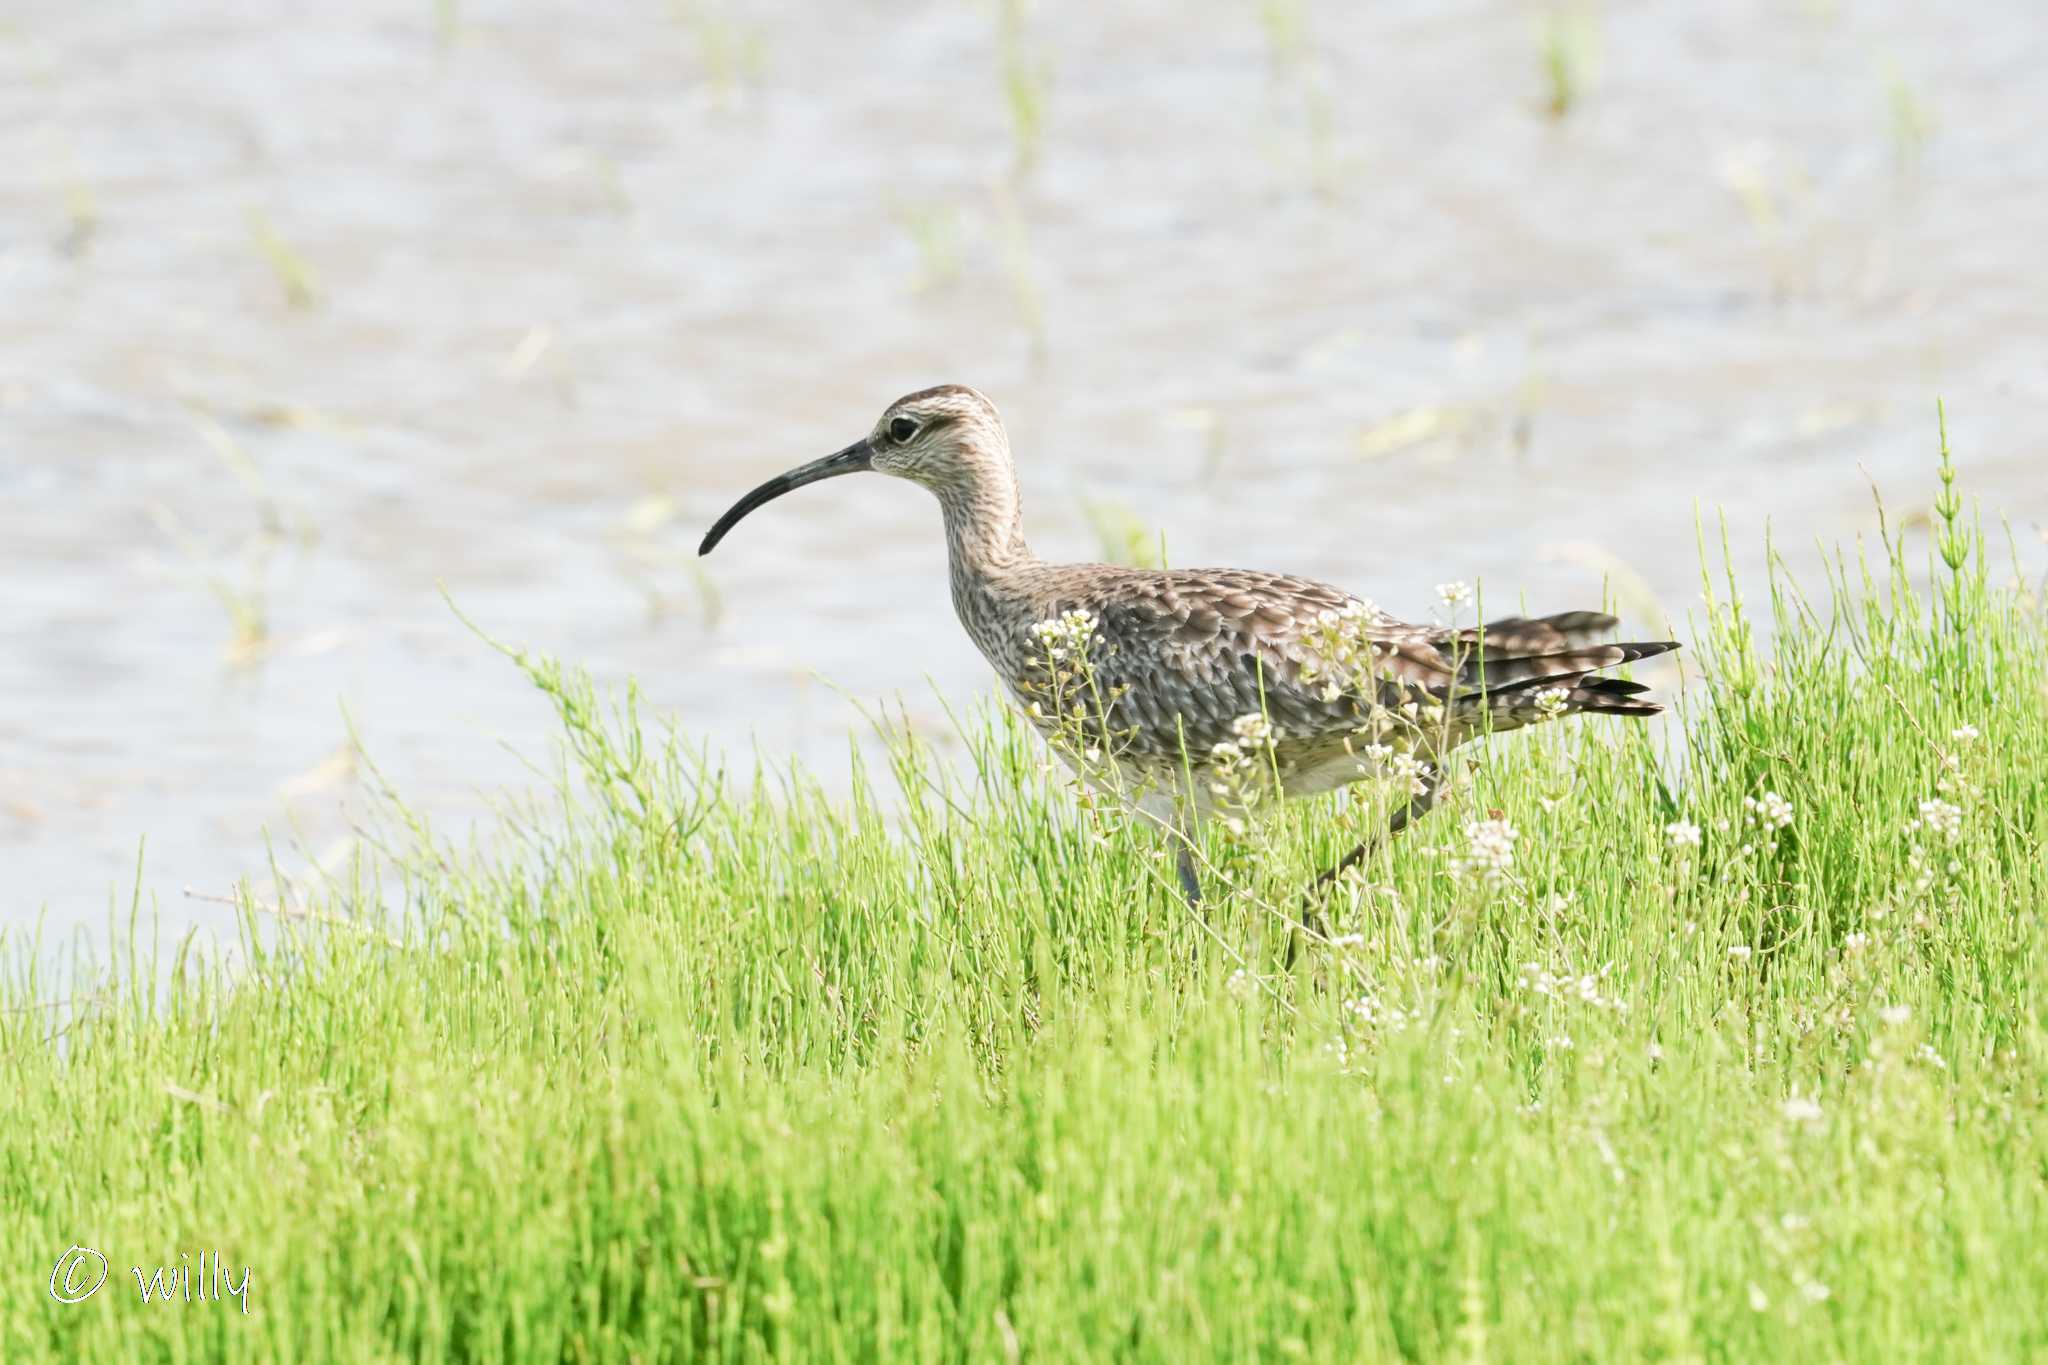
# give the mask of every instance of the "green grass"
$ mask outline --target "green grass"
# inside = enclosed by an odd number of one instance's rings
[[[520,813],[494,856],[414,847],[376,889],[410,918],[403,944],[351,924],[286,922],[249,935],[235,973],[185,955],[162,992],[88,980],[68,1011],[22,966],[0,990],[0,1360],[1336,1359],[2022,1360],[2048,1351],[2043,905],[2048,903],[2048,640],[2036,601],[2006,588],[1946,483],[1935,543],[1911,552],[1892,538],[1804,594],[1778,576],[1756,631],[1722,585],[1686,656],[1703,672],[1663,730],[1572,722],[1495,742],[1465,789],[1379,860],[1331,927],[1348,938],[1283,973],[1281,920],[1305,875],[1363,816],[1317,805],[1206,849],[1219,868],[1206,927],[1178,905],[1155,841],[1073,801],[1033,737],[1005,720],[969,720],[965,770],[904,739],[841,800],[794,773],[741,783],[549,661],[519,656],[566,723],[559,810]],[[130,1274],[207,1250],[250,1272],[249,1303],[140,1303]],[[1456,876],[1467,825],[1498,810],[1520,833],[1508,877]],[[51,1301],[51,1266],[75,1242],[104,1252],[113,1276],[82,1304]],[[1766,830],[1744,801],[1789,800],[1790,824]],[[1701,826],[1698,847],[1673,847],[1673,821]],[[363,884],[321,908],[347,918]]]

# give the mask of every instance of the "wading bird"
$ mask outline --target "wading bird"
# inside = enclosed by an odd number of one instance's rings
[[[1469,630],[1403,623],[1342,589],[1299,577],[1233,569],[1160,570],[1041,561],[1024,540],[1018,484],[1007,435],[993,403],[972,388],[943,384],[890,403],[870,432],[840,452],[780,474],[746,494],[709,528],[698,553],[708,555],[735,524],[756,508],[805,484],[871,470],[919,483],[938,497],[947,538],[953,603],[969,636],[1042,731],[1084,775],[1178,829],[1178,871],[1191,905],[1201,894],[1187,831],[1206,813],[1242,793],[1246,768],[1264,774],[1287,796],[1311,795],[1374,778],[1394,780],[1399,798],[1386,833],[1395,834],[1435,804],[1447,753],[1473,737],[1575,712],[1640,717],[1662,711],[1635,682],[1591,676],[1599,670],[1677,649],[1676,642],[1600,643],[1615,618],[1591,612],[1499,620]],[[1317,879],[1311,895],[1375,846],[1369,839]]]

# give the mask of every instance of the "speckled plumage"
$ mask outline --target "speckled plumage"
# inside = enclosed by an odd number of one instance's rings
[[[1263,715],[1274,732],[1273,763],[1288,796],[1324,791],[1373,775],[1358,753],[1360,729],[1380,707],[1436,706],[1434,724],[1409,726],[1404,748],[1431,764],[1484,729],[1508,729],[1557,714],[1591,712],[1645,717],[1661,710],[1633,683],[1590,676],[1598,670],[1675,649],[1675,642],[1598,643],[1616,622],[1602,613],[1580,612],[1459,629],[1401,623],[1340,588],[1294,576],[1233,569],[1150,570],[1099,564],[1051,564],[1036,558],[1024,540],[1017,480],[1006,434],[993,404],[973,389],[950,385],[913,393],[890,405],[864,442],[754,490],[705,537],[705,553],[744,512],[795,485],[856,468],[871,468],[921,483],[939,499],[948,540],[952,599],[961,623],[1011,692],[1026,704],[1044,695],[1045,650],[1032,627],[1072,611],[1086,611],[1095,623],[1086,659],[1106,708],[1120,784],[1204,803],[1209,783],[1174,784],[1174,775],[1205,767],[1217,746],[1232,742],[1240,717]],[[1369,661],[1329,687],[1329,659],[1321,652],[1332,619],[1370,650]],[[1434,799],[1433,785],[1397,817],[1396,827]]]
[[[1533,698],[1546,686],[1564,690],[1562,715],[1585,710],[1648,716],[1661,708],[1634,700],[1635,685],[1584,675],[1671,648],[1663,644],[1598,645],[1590,638],[1613,628],[1613,618],[1589,612],[1461,630],[1405,624],[1328,584],[1286,575],[1229,569],[1144,570],[1102,565],[1031,565],[979,583],[973,595],[985,602],[1013,604],[990,614],[1036,622],[1076,608],[1091,612],[1099,622],[1088,665],[1108,705],[1108,728],[1130,736],[1127,753],[1147,763],[1180,768],[1184,752],[1198,765],[1220,744],[1232,743],[1240,717],[1262,715],[1274,729],[1276,772],[1288,796],[1315,794],[1371,775],[1354,754],[1373,704],[1392,710],[1414,700],[1446,705],[1441,722],[1408,726],[1397,747],[1428,750],[1431,761],[1485,729],[1508,730],[1540,719]],[[1378,665],[1369,679],[1352,675],[1335,695],[1303,671],[1318,666],[1317,627],[1346,610],[1354,613],[1354,637],[1379,646]],[[1000,632],[982,648],[1014,691],[1031,670],[1017,664],[1013,632],[969,626],[978,643]]]

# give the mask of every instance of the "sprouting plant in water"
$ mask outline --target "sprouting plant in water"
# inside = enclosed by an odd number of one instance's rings
[[[74,158],[68,148],[60,147],[55,155],[52,177],[56,182],[63,202],[65,228],[57,243],[58,249],[67,256],[81,255],[90,244],[99,226],[99,212],[95,194],[91,186],[77,169]]]
[[[1737,200],[1757,233],[1766,238],[1774,237],[1784,225],[1785,212],[1780,200],[1791,201],[1800,187],[1801,180],[1796,170],[1771,173],[1775,150],[1766,143],[1727,149],[1720,158],[1718,168],[1721,182]]]
[[[214,566],[215,557],[168,507],[153,506],[150,515],[160,530],[177,544],[187,562],[200,566],[204,585],[225,610],[231,630],[224,657],[236,669],[259,662],[267,652],[270,636],[267,588],[268,567],[278,540],[260,531],[247,539],[240,550],[240,564],[233,573]]]
[[[1562,119],[1574,109],[1583,97],[1592,76],[1598,53],[1598,31],[1594,20],[1585,13],[1560,9],[1551,11],[1543,18],[1539,38],[1539,51],[1544,88],[1543,111],[1553,119]]]
[[[1910,177],[1918,172],[1922,164],[1927,144],[1935,128],[1934,112],[1923,96],[1914,88],[1897,62],[1887,60],[1883,69],[1890,139],[1896,165],[1902,174]]]
[[[1327,75],[1318,61],[1310,33],[1305,0],[1262,0],[1260,16],[1276,95],[1286,95],[1285,105],[1298,102],[1299,114],[1290,109],[1278,109],[1275,114],[1289,127],[1276,144],[1276,159],[1306,167],[1309,186],[1318,199],[1334,198],[1341,179],[1336,133],[1336,110]]]
[[[461,0],[434,0],[436,40],[438,50],[443,56],[452,51],[460,40],[462,31]]]
[[[277,495],[259,463],[222,423],[201,412],[192,416],[195,430],[246,493],[256,513],[256,525],[229,554],[210,548],[167,506],[152,507],[151,518],[199,571],[206,587],[226,612],[231,632],[225,655],[238,668],[259,662],[269,652],[271,631],[267,584],[269,568],[278,550],[288,545],[308,546],[318,538],[318,527],[309,514]]]
[[[263,211],[252,207],[246,215],[252,241],[271,269],[284,291],[287,302],[294,308],[313,308],[319,300],[313,272],[304,258],[276,231]]]
[[[697,47],[699,65],[717,102],[728,104],[742,83],[758,83],[766,67],[766,40],[763,28],[734,21],[718,6],[700,3],[681,6]]]
[[[90,242],[97,229],[99,218],[95,197],[90,187],[79,180],[71,179],[66,182],[63,190],[67,219],[67,227],[60,244],[62,250],[68,255],[79,255]]]
[[[722,108],[731,104],[743,85],[758,85],[767,67],[767,37],[764,25],[734,20],[722,0],[670,0],[668,9],[673,20],[687,31],[694,50],[696,67],[713,104]]]
[[[195,429],[207,446],[214,452],[256,504],[261,533],[274,539],[282,538],[287,533],[287,520],[283,504],[272,490],[259,465],[249,453],[220,422],[202,414],[193,418]],[[303,523],[300,530],[305,538],[311,539],[311,526]]]
[[[1033,53],[1027,25],[1027,0],[1001,0],[998,17],[1001,78],[1011,124],[1016,168],[1021,174],[1035,167],[1044,130],[1051,79],[1050,64]]]
[[[1260,25],[1265,38],[1269,60],[1276,74],[1287,75],[1298,69],[1308,54],[1309,48],[1306,0],[1261,0],[1259,7]]]

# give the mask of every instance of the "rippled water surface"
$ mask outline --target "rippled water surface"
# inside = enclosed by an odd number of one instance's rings
[[[291,14],[237,5],[8,1],[0,32],[0,926],[95,927],[134,874],[171,929],[222,922],[210,895],[266,870],[266,831],[286,872],[346,858],[366,782],[345,751],[348,719],[399,790],[455,830],[549,750],[547,707],[453,616],[438,587],[492,634],[644,685],[651,706],[691,730],[843,775],[855,702],[904,691],[913,716],[939,723],[925,678],[961,698],[987,689],[988,673],[950,617],[935,510],[921,491],[874,476],[806,489],[750,519],[700,568],[694,539],[738,492],[858,436],[896,393],[949,379],[988,391],[1009,418],[1038,550],[1079,559],[1164,531],[1171,560],[1287,569],[1336,580],[1402,611],[1427,612],[1438,581],[1481,580],[1496,607],[1596,605],[1611,575],[1636,626],[1658,629],[1697,603],[1696,507],[1727,507],[1742,569],[1755,574],[1766,517],[1794,568],[1869,525],[1872,481],[1903,511],[1926,502],[1939,394],[1971,489],[2012,519],[2027,571],[2039,572],[2048,499],[2048,306],[2039,259],[2048,217],[2048,19],[2032,0],[1946,8],[1906,3],[1649,3],[1557,9],[1495,3],[814,4],[336,4]]]

